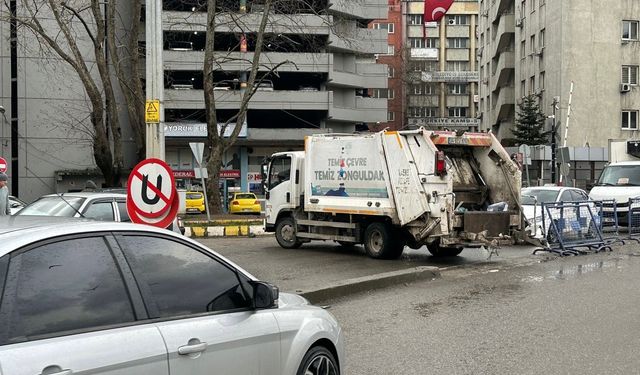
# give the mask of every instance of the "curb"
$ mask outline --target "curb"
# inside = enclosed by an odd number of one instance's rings
[[[413,268],[383,273],[340,281],[326,287],[308,291],[296,292],[307,299],[313,304],[318,304],[322,302],[374,289],[387,287],[393,285],[429,279],[440,278],[441,275],[439,267],[423,266]]]

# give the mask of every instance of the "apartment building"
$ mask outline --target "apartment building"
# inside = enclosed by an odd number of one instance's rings
[[[352,132],[366,123],[387,121],[387,98],[367,96],[367,89],[387,90],[387,66],[375,64],[375,55],[387,52],[387,30],[367,27],[372,20],[386,18],[388,9],[387,0],[337,1],[290,2],[288,7],[275,7],[269,17],[259,76],[266,80],[250,101],[246,122],[243,126],[236,147],[229,150],[223,162],[225,185],[261,194],[260,166],[264,158],[278,151],[302,149],[305,135],[323,132]],[[187,185],[193,176],[194,161],[188,143],[204,139],[206,133],[202,79],[206,16],[206,9],[187,6],[184,1],[165,2],[162,13],[164,36],[164,76],[166,160]],[[239,77],[249,66],[248,59],[252,59],[253,46],[249,42],[246,52],[241,51],[239,29],[226,24],[219,24],[216,30],[216,49],[223,58],[215,74],[217,114],[221,123],[233,115],[240,104]],[[224,10],[233,13],[234,22],[243,25],[246,37],[250,41],[258,28],[264,9],[260,1],[247,1],[246,11],[232,6]],[[269,69],[282,61],[289,61],[277,69],[277,73],[266,76]]]
[[[481,0],[478,35],[481,52],[480,67],[480,110],[482,114],[482,129],[491,130],[501,138],[509,138],[515,120],[517,104],[521,97],[531,94],[537,95],[542,109],[549,117],[554,113],[553,98],[560,99],[555,114],[559,128],[560,146],[567,133],[567,147],[606,147],[609,139],[638,138],[638,111],[640,107],[640,89],[638,85],[638,67],[640,63],[640,41],[637,36],[640,19],[640,9],[634,0],[587,2],[576,0]],[[568,116],[570,95],[571,106]]]
[[[403,51],[405,88],[406,92],[405,107],[405,126],[423,126],[434,129],[462,129],[477,130],[479,123],[477,108],[477,92],[479,76],[476,59],[476,29],[478,14],[478,2],[474,0],[465,1],[459,0],[454,2],[444,18],[437,22],[425,24],[423,20],[424,1],[403,1],[403,30],[405,37],[405,46]]]

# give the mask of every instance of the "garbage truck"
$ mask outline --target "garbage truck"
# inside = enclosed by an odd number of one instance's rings
[[[266,232],[274,232],[278,243],[284,248],[295,248],[314,240],[334,241],[345,246],[363,244],[368,255],[374,258],[391,259],[400,257],[405,246],[415,249],[426,247],[433,256],[456,256],[466,247],[494,246],[513,242],[523,225],[520,206],[521,172],[492,133],[433,131],[420,128],[411,130],[348,134],[323,134],[305,137],[304,151],[281,152],[272,155],[264,165],[266,198]]]

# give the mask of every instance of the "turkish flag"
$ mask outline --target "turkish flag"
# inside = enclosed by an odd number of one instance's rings
[[[446,13],[451,6],[454,0],[425,0],[424,9],[424,22],[431,22],[440,20]]]

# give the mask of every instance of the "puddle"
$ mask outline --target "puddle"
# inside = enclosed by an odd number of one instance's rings
[[[524,277],[521,281],[530,283],[541,282],[545,280],[567,280],[577,278],[583,275],[596,272],[603,272],[609,269],[621,269],[624,263],[622,263],[618,260],[613,260],[611,261],[599,261],[590,263],[574,265],[562,265],[560,269],[553,270],[548,272],[543,275],[532,275]]]
[[[445,300],[438,300],[426,303],[418,303],[413,305],[415,311],[422,317],[428,317],[436,313],[443,307],[457,309],[461,309],[465,308],[469,305],[480,301],[489,296],[495,297],[502,302],[506,298],[512,299],[517,297],[521,297],[522,291],[522,284],[507,284],[505,285],[475,285],[471,288],[457,293],[449,297]],[[494,300],[489,303],[497,302]]]

